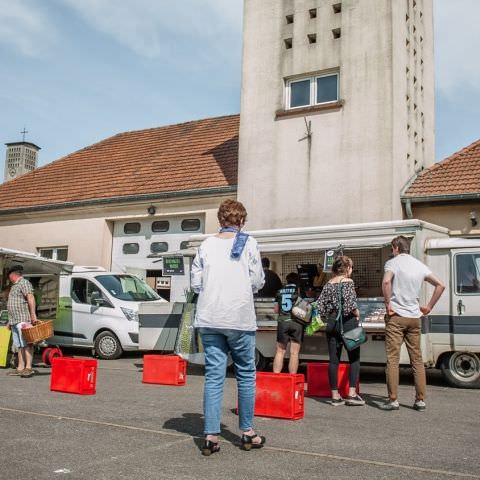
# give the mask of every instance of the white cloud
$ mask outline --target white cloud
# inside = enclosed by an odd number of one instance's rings
[[[448,95],[458,94],[464,88],[480,91],[480,30],[477,25],[480,18],[480,0],[434,0],[435,44],[436,66],[436,83],[441,92]]]
[[[39,7],[40,3],[30,0],[0,0],[0,43],[12,47],[22,54],[31,57],[41,57],[47,54],[49,48],[56,36],[54,27],[45,13]]]
[[[191,45],[193,41],[195,53],[201,49],[202,42],[207,41],[209,47],[220,53],[226,36],[236,32],[241,36],[242,12],[242,0],[138,0],[134,1],[122,0],[63,0],[66,4],[84,19],[87,24],[109,36],[138,54],[150,58],[170,57],[174,50],[178,56],[179,44]]]

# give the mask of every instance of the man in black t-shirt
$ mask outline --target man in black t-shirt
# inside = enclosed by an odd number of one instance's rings
[[[261,260],[264,271],[265,279],[265,283],[262,289],[258,292],[257,297],[270,297],[272,298],[276,296],[278,290],[282,288],[282,283],[278,275],[272,270],[270,270],[270,260],[264,256]]]
[[[299,362],[299,353],[304,333],[304,326],[291,317],[291,311],[298,297],[298,293],[300,280],[298,274],[292,272],[286,276],[287,285],[279,290],[276,297],[279,309],[279,314],[277,330],[277,341],[276,352],[273,364],[273,373],[279,373],[282,371],[286,349],[290,342],[290,346],[289,367],[288,366],[289,373],[297,373]]]

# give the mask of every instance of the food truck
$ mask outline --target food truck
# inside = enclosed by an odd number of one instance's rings
[[[381,287],[385,263],[391,256],[390,242],[395,237],[401,234],[410,240],[411,254],[427,265],[446,284],[446,290],[432,312],[422,319],[422,351],[426,367],[440,368],[447,382],[455,387],[480,388],[480,240],[450,237],[448,229],[418,220],[395,221],[329,226],[264,230],[251,232],[257,241],[262,255],[270,259],[271,265],[284,282],[288,272],[299,272],[304,282],[304,289],[309,286],[318,265],[323,265],[327,253],[338,249],[353,259],[354,267],[352,277],[355,283],[361,317],[369,340],[362,347],[362,364],[385,364],[385,311]],[[275,354],[277,319],[277,310],[274,298],[255,298],[258,325],[256,355],[257,369],[265,368]],[[324,332],[320,331],[312,336],[306,336],[300,354],[302,360],[328,360],[328,355]],[[189,276],[191,262],[196,248],[207,235],[195,235],[190,238],[190,249],[178,253],[184,257],[183,275]],[[434,288],[425,282],[420,297],[420,304],[426,304]],[[407,350],[402,346],[400,364],[409,365]],[[175,322],[171,316],[169,332],[174,335]],[[183,302],[183,294],[171,301]],[[142,337],[142,319],[140,319],[140,337]],[[171,277],[173,283],[177,277]]]

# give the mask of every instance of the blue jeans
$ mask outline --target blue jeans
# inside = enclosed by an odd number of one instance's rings
[[[223,400],[224,383],[226,374],[228,354],[230,351],[234,362],[238,391],[239,426],[241,431],[247,431],[253,427],[253,416],[254,412],[256,375],[255,362],[255,332],[227,329],[200,328],[200,333],[205,353],[205,376],[204,399],[205,434],[215,434],[220,433],[220,423]]]

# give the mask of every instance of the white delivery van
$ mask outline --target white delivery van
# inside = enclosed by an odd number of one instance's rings
[[[80,347],[92,349],[101,359],[114,359],[119,357],[124,350],[139,350],[138,308],[141,303],[148,304],[154,313],[166,302],[142,280],[130,274],[108,272],[100,267],[77,267],[70,263],[43,258],[36,254],[8,249],[0,248],[0,323],[8,322],[7,303],[8,280],[6,270],[13,264],[20,264],[24,266],[24,276],[30,280],[33,286],[36,303],[37,317],[41,320],[54,320],[54,336],[46,342],[52,345]]]
[[[390,245],[392,238],[402,234],[411,240],[411,254],[426,264],[446,284],[446,290],[432,312],[422,319],[422,352],[426,367],[440,368],[446,380],[453,386],[472,388],[480,388],[480,239],[451,238],[447,229],[418,220],[399,221],[317,227],[294,228],[257,231],[251,233],[257,240],[262,256],[267,256],[282,279],[290,272],[303,269],[307,276],[312,267],[323,263],[325,251],[340,248],[353,259],[354,269],[352,276],[356,286],[359,307],[368,338],[367,344],[362,345],[362,364],[385,364],[385,311],[381,287],[384,264],[391,254]],[[255,299],[257,318],[257,368],[263,369],[275,355],[277,316],[274,298]],[[306,336],[300,354],[302,360],[324,361],[329,358],[324,333],[320,331],[311,337]],[[425,283],[421,293],[420,303],[425,304],[431,296],[432,287]],[[194,247],[199,245],[207,235],[195,235],[190,238],[190,245]],[[405,346],[402,346],[400,364],[409,365],[409,359]]]
[[[167,302],[141,279],[133,275],[122,273],[107,272],[102,267],[74,267],[71,275],[60,275],[58,308],[56,316],[54,331],[55,336],[48,340],[49,344],[90,348],[102,359],[114,359],[120,357],[123,351],[138,350],[138,311],[140,303],[145,302],[156,305]]]

